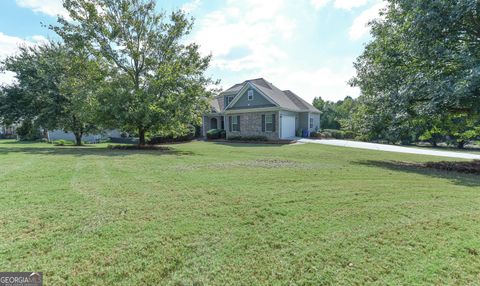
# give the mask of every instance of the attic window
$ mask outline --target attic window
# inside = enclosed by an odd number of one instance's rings
[[[225,107],[228,106],[233,99],[233,96],[227,96],[225,99]]]
[[[248,93],[248,101],[252,101],[253,99],[253,94],[254,96],[253,91],[254,90],[249,90]]]

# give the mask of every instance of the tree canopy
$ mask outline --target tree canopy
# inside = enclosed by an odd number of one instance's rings
[[[410,140],[413,136],[446,126],[429,126],[434,120],[427,122],[425,118],[440,118],[434,122],[445,122],[455,118],[467,118],[472,129],[464,130],[473,138],[478,135],[475,127],[480,109],[480,2],[473,0],[464,0],[450,1],[446,0],[406,1],[390,0],[381,17],[371,22],[372,41],[367,44],[363,53],[354,64],[358,74],[350,83],[361,88],[362,95],[360,100],[364,106],[359,109],[364,114],[357,114],[357,124],[356,129],[368,139],[386,139],[392,142]],[[465,143],[459,140],[459,148]]]
[[[150,0],[64,0],[63,4],[69,15],[68,19],[59,16],[57,25],[50,26],[63,40],[59,43],[51,43],[34,47],[21,47],[19,53],[2,62],[1,69],[15,72],[17,80],[15,84],[1,88],[0,96],[0,120],[7,123],[26,122],[25,127],[33,125],[51,129],[60,129],[73,132],[79,145],[83,134],[93,132],[100,128],[116,128],[139,135],[140,144],[145,144],[147,135],[185,132],[191,124],[199,124],[202,113],[206,110],[213,91],[208,87],[218,83],[205,75],[212,56],[200,56],[198,44],[187,42],[186,37],[192,29],[193,22],[180,9],[169,14],[156,11],[156,1]]]
[[[157,13],[154,0],[104,0],[100,1],[82,0],[65,0],[64,5],[72,19],[59,18],[59,26],[51,26],[64,40],[86,48],[96,57],[105,61],[108,65],[110,86],[109,92],[102,93],[99,97],[105,120],[125,130],[137,130],[141,144],[145,144],[145,134],[157,132],[166,129],[175,129],[193,123],[198,123],[201,113],[206,109],[211,92],[207,91],[207,86],[215,83],[204,74],[209,65],[211,56],[202,57],[198,51],[199,47],[196,43],[184,44],[184,37],[190,33],[193,21],[186,16],[181,10],[173,12],[168,16],[164,13]]]
[[[85,51],[72,49],[62,44],[52,42],[35,47],[21,47],[19,54],[5,58],[3,65],[4,69],[15,72],[17,81],[14,85],[4,87],[4,95],[0,113],[3,114],[4,120],[11,122],[23,122],[28,125],[31,120],[35,122],[34,126],[52,129],[60,129],[73,132],[76,138],[76,144],[80,146],[82,135],[95,130],[97,123],[96,111],[98,104],[96,96],[100,91],[105,75],[102,71],[97,61],[91,59]]]

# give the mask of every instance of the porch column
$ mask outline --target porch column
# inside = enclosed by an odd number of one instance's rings
[[[202,131],[203,137],[206,137],[207,130],[205,129],[207,129],[206,126],[207,116],[203,116],[202,119]]]

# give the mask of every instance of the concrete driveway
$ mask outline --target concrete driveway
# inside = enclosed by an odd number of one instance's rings
[[[426,155],[455,158],[468,159],[473,159],[480,160],[480,154],[475,154],[463,152],[439,151],[435,150],[431,150],[419,148],[405,147],[393,145],[370,143],[354,141],[330,139],[325,140],[315,139],[309,139],[303,138],[297,141],[299,142],[306,143],[311,143],[354,148],[374,150],[383,151],[403,153],[411,154]]]

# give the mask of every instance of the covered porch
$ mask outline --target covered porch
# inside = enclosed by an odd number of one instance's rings
[[[214,129],[220,129],[224,130],[225,128],[225,118],[223,115],[215,114],[210,114],[212,115],[207,115],[203,116],[203,120],[202,131],[203,136],[206,137],[206,134],[209,130]]]

